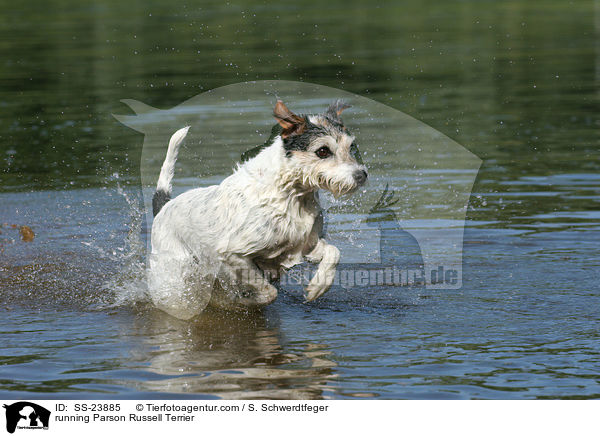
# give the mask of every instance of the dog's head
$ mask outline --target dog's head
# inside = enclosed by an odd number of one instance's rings
[[[313,115],[296,115],[287,108],[282,101],[277,101],[274,111],[274,115],[283,130],[281,136],[286,157],[291,165],[295,178],[295,183],[299,183],[307,190],[325,189],[337,196],[354,192],[367,181],[367,173],[366,168],[363,164],[354,138],[345,127],[340,117],[343,110],[349,107],[341,101],[337,101],[330,105],[325,113]]]

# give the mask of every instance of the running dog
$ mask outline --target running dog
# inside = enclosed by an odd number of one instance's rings
[[[220,184],[190,190],[171,200],[172,180],[179,147],[188,133],[189,126],[177,131],[171,138],[153,199],[154,219],[151,236],[152,250],[149,263],[149,295],[157,307],[181,319],[189,319],[201,313],[207,305],[230,310],[248,309],[267,305],[275,300],[278,291],[272,283],[282,271],[307,260],[319,264],[306,289],[306,301],[312,301],[325,293],[332,285],[340,255],[339,250],[322,238],[323,221],[318,196],[318,189],[328,190],[336,197],[352,193],[367,181],[367,171],[361,160],[354,138],[344,126],[340,114],[349,106],[339,101],[334,102],[323,114],[298,115],[289,110],[282,101],[277,101],[273,111],[280,131],[254,157],[238,165],[234,172]]]

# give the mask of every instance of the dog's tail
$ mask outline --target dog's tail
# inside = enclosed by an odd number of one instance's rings
[[[152,202],[153,210],[153,215],[156,216],[167,202],[171,199],[172,181],[174,174],[174,170],[179,148],[188,133],[189,126],[187,126],[174,133],[170,139],[168,148],[165,160],[162,166],[157,184],[156,191],[153,196]]]

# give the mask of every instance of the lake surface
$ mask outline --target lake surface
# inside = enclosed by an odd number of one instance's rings
[[[178,2],[104,1],[91,6],[69,0],[52,2],[1,3],[0,30],[0,360],[0,398],[370,398],[459,399],[600,398],[600,133],[600,4],[596,2],[431,2],[363,4],[358,2],[283,4],[202,2],[201,6]],[[259,314],[209,312],[192,322],[180,321],[152,308],[144,294],[144,266],[147,235],[145,170],[158,169],[161,157],[147,159],[145,136],[119,123],[111,114],[133,114],[120,100],[133,99],[167,110],[201,93],[239,82],[281,80],[314,83],[362,96],[419,120],[481,159],[465,216],[461,289],[430,289],[420,286],[333,287],[321,300],[305,305],[298,287],[282,287],[278,300]],[[351,261],[368,269],[394,261],[393,251],[406,245],[406,228],[425,225],[426,212],[400,201],[393,213],[377,213],[369,226],[365,219],[387,184],[399,199],[414,198],[417,185],[433,195],[428,205],[437,217],[448,204],[437,171],[413,171],[413,153],[402,148],[399,125],[360,115],[364,104],[348,110],[347,124],[362,136],[360,147],[373,179],[357,197],[333,203],[327,216],[327,231]],[[174,183],[176,191],[216,183],[226,176],[244,151],[264,141],[270,130],[269,112],[256,111],[257,122],[243,125],[227,108],[249,101],[231,96],[222,113],[192,105],[192,116],[214,116],[215,138],[189,139]],[[371,254],[359,241],[377,235],[382,257],[368,264]],[[289,107],[315,107],[314,95],[298,94]],[[18,227],[26,224],[36,233],[33,242],[22,242]],[[247,116],[259,100],[233,112]]]

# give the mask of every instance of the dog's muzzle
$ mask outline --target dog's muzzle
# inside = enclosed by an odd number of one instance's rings
[[[357,170],[353,172],[353,177],[357,185],[361,186],[362,185],[366,182],[368,175],[366,171],[362,170]]]

